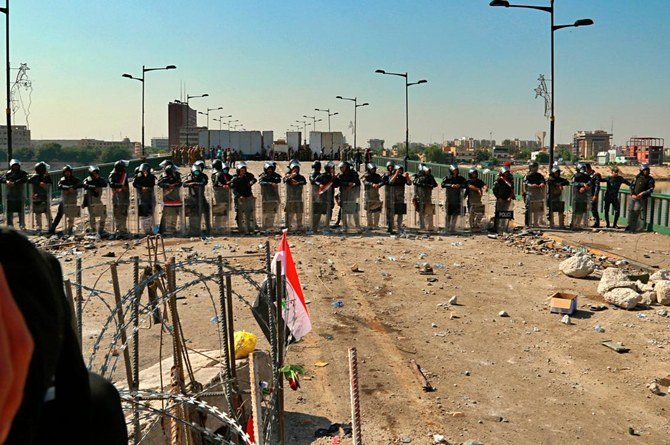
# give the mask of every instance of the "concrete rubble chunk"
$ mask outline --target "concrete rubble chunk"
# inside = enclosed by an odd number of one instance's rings
[[[463,445],[485,445],[484,442],[477,440],[476,440],[471,439],[464,442],[463,441]]]
[[[657,282],[655,287],[656,297],[657,302],[662,305],[670,306],[670,280],[663,280]]]
[[[565,260],[559,264],[559,270],[568,276],[575,278],[584,278],[590,275],[594,271],[596,266],[589,256],[585,255],[575,255]]]
[[[653,394],[658,395],[662,395],[662,391],[660,387],[656,382],[652,382],[652,383],[648,385],[648,388]]]
[[[655,273],[650,276],[650,281],[655,281],[653,282],[659,281],[670,280],[670,269],[662,269],[655,272]]]
[[[597,289],[598,293],[603,296],[610,291],[617,288],[626,288],[634,290],[638,287],[635,282],[629,280],[625,273],[617,268],[608,268],[603,271],[602,276]]]
[[[652,291],[649,291],[641,293],[641,299],[640,304],[647,306],[651,306],[657,304],[656,292]]]
[[[565,314],[561,320],[561,322],[567,325],[571,325],[572,323],[570,316],[566,314],[566,316]]]
[[[621,308],[629,310],[633,309],[636,305],[640,303],[642,297],[637,292],[629,288],[615,288],[607,292],[603,296],[606,302],[613,304]]]

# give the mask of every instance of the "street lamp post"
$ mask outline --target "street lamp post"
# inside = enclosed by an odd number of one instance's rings
[[[6,115],[7,137],[7,159],[8,165],[13,156],[11,119],[11,97],[10,74],[10,50],[9,27],[9,0],[6,0],[6,5],[4,8],[0,8],[0,12],[5,14],[6,18]]]
[[[176,69],[176,65],[169,65],[165,67],[157,68],[146,68],[143,64],[142,69],[142,78],[135,77],[127,73],[123,74],[122,77],[128,78],[134,80],[140,81],[142,85],[141,116],[141,156],[144,157],[145,143],[145,73],[150,71],[165,70],[169,70]]]
[[[497,7],[534,9],[550,13],[551,17],[551,105],[550,128],[549,163],[549,171],[552,167],[554,162],[555,128],[555,100],[554,102],[555,84],[554,59],[555,59],[554,44],[554,32],[560,29],[572,27],[588,26],[594,24],[593,19],[581,19],[576,21],[572,24],[564,25],[555,25],[554,18],[554,0],[550,0],[550,6],[513,5],[506,0],[494,0],[490,2],[490,6]]]
[[[237,122],[239,122],[239,120],[235,119],[237,120],[231,120],[227,122],[226,123],[228,127],[228,131],[231,131],[231,124]]]
[[[391,75],[403,77],[405,80],[405,106],[406,128],[406,136],[405,140],[406,146],[406,151],[404,159],[404,167],[406,172],[408,167],[409,151],[409,131],[408,104],[408,90],[410,86],[427,83],[427,80],[423,79],[416,82],[409,83],[408,78],[408,72],[400,73],[386,72],[385,70],[377,69],[375,72],[379,74]]]
[[[232,115],[228,115],[224,116],[219,116],[219,118],[213,118],[213,120],[219,122],[219,131],[221,131],[223,122],[224,119],[232,117]]]
[[[197,112],[200,114],[206,115],[207,121],[207,145],[206,150],[208,150],[212,147],[210,147],[211,142],[210,138],[209,117],[210,112],[212,111],[219,110],[223,109],[223,107],[219,107],[215,108],[207,108],[207,112]]]
[[[334,116],[340,114],[337,112],[332,113],[331,114],[330,109],[321,109],[315,108],[315,111],[327,112],[328,114],[328,128],[329,134],[331,131],[331,116]]]
[[[186,146],[190,145],[189,144],[189,132],[190,128],[189,123],[189,103],[190,99],[195,98],[200,98],[207,97],[210,95],[206,93],[205,94],[192,96],[188,95],[187,94],[186,107],[187,105],[186,112],[186,126],[187,130],[186,135]],[[197,118],[196,120],[196,128],[197,126]]]
[[[316,132],[316,122],[320,122],[324,119],[316,119],[316,116],[311,116],[303,115],[304,118],[312,119],[313,121],[313,131]]]
[[[354,148],[353,146],[354,152],[357,148],[357,108],[370,105],[369,104],[369,103],[358,104],[357,101],[357,97],[352,98],[348,98],[341,96],[336,96],[336,99],[352,101],[354,102]]]
[[[307,121],[303,121],[297,120],[295,121],[299,123],[302,125],[304,138],[304,142],[305,148],[307,145],[307,125],[308,125]]]

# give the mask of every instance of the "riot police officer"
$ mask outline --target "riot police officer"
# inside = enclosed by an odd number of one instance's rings
[[[558,214],[559,229],[565,229],[565,203],[563,197],[563,190],[565,187],[570,185],[569,181],[561,176],[561,171],[558,166],[555,166],[551,169],[551,173],[547,181],[547,199],[550,228],[554,228],[554,214]]]
[[[257,181],[253,174],[247,171],[247,166],[245,162],[237,162],[236,167],[236,174],[231,180],[230,185],[234,195],[236,212],[236,221],[239,229],[242,234],[248,234],[254,229],[255,223],[253,220],[255,197],[253,196],[252,187]]]
[[[89,175],[83,180],[83,188],[85,192],[84,199],[84,207],[88,209],[89,219],[89,227],[86,231],[96,232],[101,236],[105,235],[106,215],[106,207],[102,201],[102,197],[103,191],[108,185],[107,181],[101,177],[99,167],[93,165],[89,167]]]
[[[229,168],[228,164],[222,162],[218,157],[212,164],[214,171],[212,175],[212,179],[214,204],[212,209],[214,233],[220,234],[228,230],[230,222],[229,219],[229,214],[231,198],[230,191],[230,182],[232,177],[229,173]]]
[[[318,188],[317,197],[319,198],[314,202],[318,204],[313,209],[313,213],[316,223],[312,228],[315,232],[321,228],[322,218],[326,218],[323,222],[323,227],[328,230],[332,217],[332,213],[334,205],[334,192],[337,185],[337,179],[334,174],[335,164],[330,160],[324,167],[324,172],[319,175],[315,178],[314,183]]]
[[[188,191],[188,196],[185,203],[185,209],[188,219],[189,231],[191,235],[202,235],[202,222],[203,216],[205,221],[205,235],[211,234],[211,225],[209,217],[209,205],[207,201],[205,193],[208,182],[208,178],[204,171],[204,161],[198,160],[191,166],[191,171],[182,184]]]
[[[154,193],[156,182],[156,178],[151,169],[149,163],[144,163],[139,166],[139,174],[133,179],[133,185],[137,194],[137,211],[140,227],[145,233],[149,234],[153,232],[155,204],[155,197]]]
[[[259,176],[258,181],[261,191],[262,228],[267,231],[277,227],[277,218],[279,210],[280,201],[279,186],[282,181],[281,177],[276,171],[276,163],[273,161],[268,161],[264,163],[263,172]]]
[[[304,204],[303,199],[303,188],[307,183],[306,178],[300,174],[300,162],[295,160],[290,162],[288,168],[289,172],[285,176],[283,180],[286,186],[286,201],[285,210],[286,228],[290,230],[293,218],[296,222],[296,229],[300,231],[304,230],[303,223]]]
[[[646,220],[646,214],[649,198],[654,191],[655,187],[655,181],[650,172],[650,168],[648,164],[641,164],[640,171],[633,181],[630,187],[631,191],[631,198],[629,205],[628,225],[625,230],[629,232],[635,232],[644,228],[644,224]]]
[[[500,169],[499,175],[493,187],[493,193],[496,199],[496,203],[494,219],[494,231],[508,231],[511,219],[505,217],[501,217],[501,212],[506,213],[511,211],[513,206],[513,201],[515,196],[514,185],[514,181],[510,167],[505,166]]]
[[[463,211],[464,210],[463,201],[464,191],[466,187],[466,179],[460,175],[459,169],[456,164],[449,165],[450,175],[444,178],[441,185],[445,190],[446,194],[445,211],[446,216],[445,227],[445,232],[455,232],[458,226],[462,223]]]
[[[9,169],[2,178],[2,182],[6,185],[6,197],[5,208],[7,225],[13,228],[13,214],[17,212],[19,221],[19,226],[21,230],[25,230],[25,213],[24,209],[25,195],[25,185],[28,179],[28,175],[21,167],[21,163],[16,159],[12,159],[9,164]]]
[[[581,162],[577,164],[577,171],[573,177],[572,181],[573,193],[573,212],[571,226],[573,230],[585,227],[587,225],[589,216],[589,209],[591,202],[591,179],[587,172],[587,168],[585,163]]]
[[[117,236],[127,236],[128,232],[127,227],[127,221],[130,202],[129,181],[126,169],[128,165],[128,161],[120,160],[115,163],[112,171],[109,176],[108,180],[109,186],[112,190],[112,201],[114,222]]]
[[[611,175],[601,181],[606,183],[607,187],[604,196],[604,214],[607,228],[613,227],[614,228],[618,228],[617,224],[620,214],[620,203],[619,194],[621,185],[625,184],[630,187],[631,186],[631,182],[620,175],[619,168],[615,166],[611,168]],[[614,214],[613,224],[610,227],[610,206]]]
[[[382,177],[377,172],[377,168],[375,164],[370,162],[366,166],[366,172],[363,177],[364,191],[364,205],[366,213],[367,224],[368,228],[376,229],[379,228],[379,223],[382,210],[382,203],[379,190],[382,186]]]
[[[182,182],[181,177],[175,165],[169,164],[164,167],[163,173],[158,180],[157,186],[162,190],[163,209],[161,217],[160,232],[166,234],[172,235],[176,233],[178,220],[181,216],[183,201],[182,203],[181,192]]]
[[[82,182],[73,175],[73,168],[67,164],[62,170],[63,175],[56,186],[62,191],[62,198],[55,218],[50,229],[49,233],[53,235],[64,214],[66,217],[66,228],[65,233],[72,234],[74,230],[74,219],[80,216],[80,208],[77,201],[78,195],[78,191],[82,186]]]
[[[602,181],[602,176],[597,172],[593,169],[590,163],[586,163],[586,169],[590,179],[591,205],[591,213],[594,220],[594,224],[590,227],[596,228],[600,228],[600,218],[598,206],[600,190],[601,188],[600,184]]]
[[[386,209],[387,224],[389,233],[394,233],[394,218],[396,219],[395,223],[398,230],[402,230],[402,223],[403,217],[407,212],[407,206],[405,202],[405,187],[411,184],[411,179],[408,173],[405,173],[403,165],[393,165],[393,173],[388,172],[390,167],[387,162],[387,172],[383,178],[384,184],[387,188]]]
[[[528,227],[537,227],[541,224],[544,213],[545,191],[546,182],[544,176],[539,171],[539,164],[534,161],[529,164],[529,171],[523,179],[523,183],[522,196],[524,200],[526,209],[525,216],[525,225]]]
[[[413,203],[419,218],[419,226],[420,230],[428,229],[432,231],[434,228],[434,221],[435,209],[432,200],[432,192],[438,185],[434,177],[430,168],[424,164],[420,164],[418,171],[414,176],[413,180],[414,188],[414,196]]]
[[[340,191],[340,207],[342,214],[342,218],[343,226],[345,230],[349,229],[352,225],[358,230],[360,230],[360,213],[359,208],[360,180],[356,172],[352,167],[350,163],[346,161],[342,161],[338,165],[340,172],[337,176],[337,181]]]
[[[36,230],[41,233],[42,231],[42,214],[44,214],[48,231],[52,222],[51,207],[50,208],[52,180],[48,172],[48,165],[44,162],[38,162],[35,166],[35,174],[31,175],[27,182],[32,186],[31,196],[32,210]]]
[[[481,223],[485,215],[485,205],[483,201],[483,195],[488,190],[488,186],[479,177],[477,168],[471,168],[468,172],[468,178],[466,182],[465,198],[466,198],[469,220],[470,231],[481,231],[482,227]]]

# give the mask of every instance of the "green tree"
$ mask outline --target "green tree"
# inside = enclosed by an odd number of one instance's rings
[[[48,162],[65,160],[63,156],[64,155],[63,150],[61,145],[57,143],[51,143],[40,146],[36,150],[35,155],[38,160],[42,160]]]
[[[504,139],[506,140],[503,140],[502,145],[504,147],[512,147],[513,145],[512,141],[508,139]]]
[[[103,148],[99,156],[99,162],[104,163],[114,162],[119,160],[126,159],[130,159],[131,155],[130,149],[128,147],[120,146],[112,146]]]
[[[98,159],[100,152],[99,150],[89,146],[82,147],[78,146],[72,147],[67,147],[63,149],[63,155],[65,159],[69,162],[86,165],[91,163]]]
[[[476,150],[474,154],[476,162],[480,162],[485,161],[489,159],[491,155],[491,153],[489,150],[481,149],[480,150]]]
[[[17,148],[13,150],[13,157],[20,160],[21,161],[33,160],[34,158],[34,150],[31,148],[24,147],[20,148]]]
[[[539,164],[547,164],[549,161],[549,154],[548,154],[544,152],[540,152],[536,157],[535,161],[536,160]]]
[[[531,155],[531,151],[528,149],[524,149],[520,151],[519,151],[517,155],[516,156],[517,159],[524,160],[530,159]]]
[[[425,159],[426,157],[426,162],[446,164],[449,160],[449,156],[437,145],[433,145],[424,149]]]

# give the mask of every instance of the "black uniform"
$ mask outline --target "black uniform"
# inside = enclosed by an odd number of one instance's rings
[[[591,181],[590,185],[592,200],[591,212],[594,219],[594,227],[599,227],[600,221],[599,211],[598,206],[599,193],[601,188],[600,184],[602,181],[602,176],[598,173],[594,171],[590,176]]]
[[[80,210],[77,201],[77,195],[76,190],[82,188],[82,181],[73,175],[68,176],[70,177],[62,176],[57,185],[57,186],[62,192],[62,198],[55,218],[50,229],[50,233],[55,233],[55,230],[58,226],[64,214],[67,213],[67,224],[66,231],[70,232],[73,228],[74,218],[79,216]]]
[[[31,197],[32,207],[32,211],[36,219],[37,229],[41,230],[41,214],[46,214],[47,223],[50,227],[52,221],[50,207],[50,202],[51,198],[50,189],[53,184],[51,177],[46,171],[43,174],[37,173],[30,176],[27,182],[32,186]]]
[[[620,203],[619,194],[621,186],[624,184],[631,186],[631,182],[620,175],[613,175],[603,179],[601,177],[601,182],[606,182],[606,189],[604,195],[604,213],[607,227],[610,227],[609,213],[611,207],[614,213],[613,226],[617,228],[617,222],[620,215]]]
[[[629,205],[629,213],[627,231],[636,231],[640,228],[640,224],[645,222],[646,218],[646,212],[649,198],[655,189],[655,180],[651,175],[646,176],[641,173],[639,173],[633,181],[630,187],[632,195],[636,195],[638,199],[631,198]]]
[[[18,213],[19,219],[19,224],[22,229],[25,227],[25,216],[24,212],[25,190],[24,186],[27,182],[28,178],[28,174],[19,167],[18,169],[11,169],[2,177],[0,182],[5,183],[6,193],[6,211],[7,225],[11,227],[13,226],[13,213]]]
[[[230,186],[233,192],[236,212],[236,216],[238,227],[242,233],[247,233],[254,228],[256,222],[252,221],[255,208],[252,187],[257,181],[253,174],[246,172],[243,175],[237,174],[233,176],[230,182]]]
[[[202,172],[195,173],[191,171],[187,176],[182,185],[188,189],[188,196],[185,201],[185,211],[186,215],[189,219],[189,231],[193,234],[200,234],[202,225],[202,218],[205,217],[205,234],[208,235],[211,233],[211,223],[209,217],[209,206],[205,194],[205,188],[209,181],[208,176]]]
[[[109,186],[112,190],[112,202],[115,227],[117,232],[127,232],[127,220],[130,201],[129,183],[127,171],[124,168],[119,171],[115,169],[110,174],[108,180]]]
[[[106,207],[102,201],[102,189],[106,188],[108,185],[107,181],[99,175],[96,179],[89,175],[83,182],[83,187],[85,191],[84,202],[81,207],[88,208],[89,216],[89,230],[96,231],[96,219],[99,218],[99,226],[97,230],[101,235],[104,231],[106,222]]]

